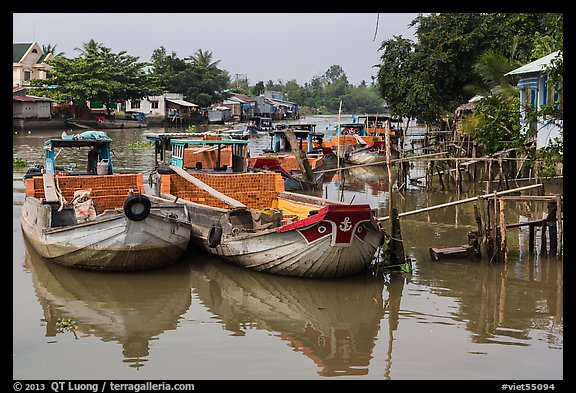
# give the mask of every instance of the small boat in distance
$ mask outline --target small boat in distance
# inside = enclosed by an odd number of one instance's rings
[[[247,131],[254,133],[267,133],[275,128],[274,127],[271,118],[264,117],[258,116],[249,116],[247,119]]]
[[[110,144],[112,140],[102,131],[88,131],[83,133],[45,141],[45,161],[43,166],[37,165],[25,176],[26,194],[21,213],[21,225],[24,237],[41,256],[66,267],[100,271],[132,271],[158,268],[177,262],[189,244],[191,229],[186,209],[181,205],[170,202],[145,194],[142,174],[115,174],[110,156]],[[85,172],[77,172],[70,168],[56,167],[56,157],[66,148],[87,149],[88,163]]]
[[[101,115],[96,116],[92,119],[66,119],[64,124],[74,127],[85,129],[113,129],[136,128],[144,128],[148,126],[145,114],[142,112],[129,111],[125,113],[124,117],[109,117]]]

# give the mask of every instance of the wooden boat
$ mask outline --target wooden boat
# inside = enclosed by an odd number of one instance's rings
[[[263,154],[250,157],[248,161],[248,168],[265,169],[279,172],[285,180],[285,190],[298,190],[318,188],[322,183],[323,176],[320,172],[328,167],[323,149],[323,134],[314,132],[315,124],[296,124],[285,128],[280,128],[270,132],[271,142],[270,149],[265,149]]]
[[[256,116],[251,116],[246,120],[248,121],[247,126],[247,131],[254,133],[267,133],[275,128],[274,127],[271,118]]]
[[[136,128],[144,128],[148,126],[148,124],[144,113],[140,112],[127,112],[123,118],[118,118],[110,119],[103,116],[97,116],[93,119],[66,119],[64,124],[75,127],[86,129],[113,129]]]
[[[396,133],[401,128],[399,119],[394,119],[389,116],[379,115],[362,115],[355,118],[353,122],[345,123],[336,128],[336,135],[331,140],[332,149],[336,156],[351,164],[365,164],[381,162],[386,162],[386,156],[385,135],[387,129],[390,135],[391,149],[390,153],[392,160],[399,157],[398,145],[399,137]],[[398,126],[392,125],[393,120]]]
[[[347,276],[369,269],[377,249],[382,244],[383,234],[369,205],[365,204],[345,204],[316,197],[286,192],[281,174],[269,171],[252,172],[243,170],[245,158],[240,155],[232,158],[232,167],[225,171],[187,170],[171,164],[170,170],[155,174],[155,194],[164,199],[184,204],[188,208],[192,229],[191,241],[194,245],[231,263],[250,269],[283,275],[316,278],[330,278]]]
[[[50,139],[45,142],[45,164],[41,176],[36,176],[32,172],[26,179],[26,195],[21,214],[21,225],[24,236],[41,256],[64,266],[82,269],[105,271],[131,271],[157,268],[176,262],[188,246],[191,229],[186,210],[182,206],[150,196],[145,195],[142,174],[115,174],[110,156],[110,140],[104,132],[91,131],[60,139]],[[88,148],[88,170],[82,173],[67,171],[55,166],[55,151],[59,148]]]

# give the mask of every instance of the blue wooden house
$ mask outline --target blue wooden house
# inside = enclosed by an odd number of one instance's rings
[[[509,72],[505,75],[516,75],[520,77],[516,86],[520,93],[521,109],[520,107],[522,127],[526,128],[530,126],[527,122],[525,116],[525,109],[528,108],[540,109],[543,105],[547,105],[556,102],[561,106],[563,105],[562,98],[558,91],[558,86],[550,86],[548,82],[548,77],[546,70],[552,63],[552,61],[558,57],[562,58],[562,51],[557,51]],[[539,117],[536,124],[537,134],[536,145],[537,149],[544,147],[555,138],[563,138],[560,134],[563,121],[549,117],[545,118]]]

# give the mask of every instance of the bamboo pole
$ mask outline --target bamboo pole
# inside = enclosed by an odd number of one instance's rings
[[[389,205],[389,217],[392,217],[393,201],[392,185],[391,164],[390,141],[390,130],[387,128],[385,128],[385,138],[386,156],[386,160],[388,175],[388,183]]]
[[[481,195],[460,200],[450,202],[438,205],[428,207],[407,212],[399,213],[397,217],[403,217],[415,214],[433,210],[440,208],[452,206],[471,202],[476,201],[480,198],[493,198],[496,194],[496,196],[503,195],[510,193],[522,191],[542,186],[543,184],[539,183],[539,184],[530,185],[504,191],[491,193],[492,194]],[[377,218],[378,222],[379,221],[389,220],[389,216]]]
[[[506,246],[507,248],[506,239],[506,232],[505,209],[505,200],[501,199],[498,199],[499,203],[500,223],[500,232],[501,238],[500,247],[500,251],[504,253],[504,261],[506,262],[507,261],[507,257]]]
[[[563,234],[562,211],[562,196],[560,195],[556,195],[556,202],[557,208],[556,212],[557,216],[557,234],[558,256],[562,255],[563,247],[562,242]]]

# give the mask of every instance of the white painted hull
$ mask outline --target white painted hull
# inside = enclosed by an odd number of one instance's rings
[[[371,267],[377,250],[381,244],[383,234],[373,218],[369,205],[332,205],[320,206],[317,214],[290,224],[271,229],[242,232],[234,231],[231,227],[227,210],[186,202],[193,228],[191,242],[205,251],[218,256],[233,264],[246,268],[281,275],[314,278],[332,278],[348,276],[367,270]],[[220,241],[216,246],[210,247],[209,230],[212,225],[221,225],[224,231]]]
[[[364,148],[362,149],[349,152],[346,156],[346,161],[354,165],[367,164],[382,163],[386,163],[387,159],[385,150],[380,150],[374,149]],[[396,159],[400,156],[397,150],[391,149],[391,159]]]
[[[356,238],[348,245],[337,246],[332,244],[333,237],[328,235],[309,244],[299,232],[295,230],[284,233],[270,233],[243,239],[229,239],[223,240],[222,244],[214,248],[207,247],[206,250],[216,255],[222,256],[236,265],[255,270],[283,275],[314,278],[332,278],[348,276],[369,269],[380,241],[378,234],[374,233],[363,240]]]
[[[108,271],[131,271],[151,269],[168,265],[176,262],[188,246],[190,235],[190,227],[185,218],[186,216],[182,208],[171,208],[152,205],[150,215],[141,221],[133,221],[127,218],[122,210],[108,211],[94,220],[84,223],[67,225],[50,228],[50,205],[40,204],[37,198],[27,197],[22,207],[21,224],[24,235],[34,249],[43,257],[61,265],[81,269]]]

